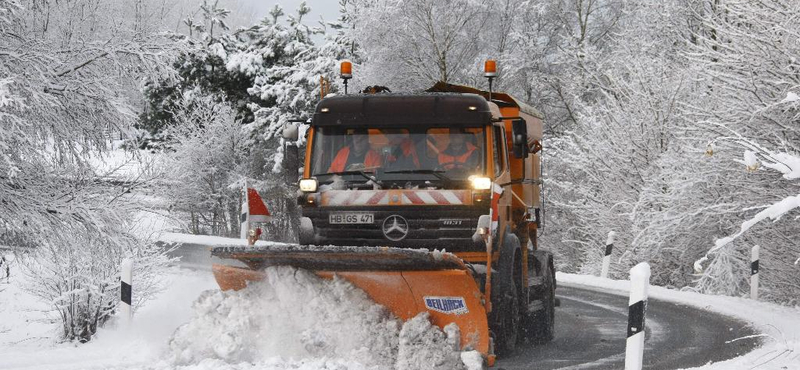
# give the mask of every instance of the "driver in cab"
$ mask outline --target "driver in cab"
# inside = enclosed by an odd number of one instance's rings
[[[389,139],[389,149],[386,161],[387,167],[390,171],[411,171],[421,168],[420,156],[417,153],[417,145],[405,130],[398,130],[388,129],[382,131]]]
[[[332,162],[328,172],[332,173],[373,168],[381,166],[381,157],[376,151],[370,148],[369,137],[369,131],[365,128],[357,128],[349,135],[351,139],[351,144],[340,149]]]
[[[449,142],[447,148],[438,153],[438,161],[439,167],[445,170],[468,168],[472,168],[478,165],[478,156],[476,152],[477,147],[471,143],[467,142],[467,136],[469,133],[462,128],[449,128]]]

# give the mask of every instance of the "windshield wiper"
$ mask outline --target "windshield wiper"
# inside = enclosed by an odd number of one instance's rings
[[[442,174],[446,171],[441,170],[421,169],[417,169],[413,170],[401,170],[387,171],[383,172],[386,174],[392,173],[396,173],[401,174],[406,173],[413,174],[411,173],[426,174],[431,174],[435,176],[442,181],[447,182],[451,182],[454,180]]]
[[[316,176],[322,176],[345,175],[360,175],[368,180],[370,180],[381,186],[382,186],[382,182],[372,175],[368,174],[364,171],[358,170],[350,170],[352,171],[332,172],[313,175]]]

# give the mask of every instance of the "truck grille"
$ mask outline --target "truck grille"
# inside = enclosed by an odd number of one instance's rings
[[[316,234],[315,245],[357,245],[402,247],[409,248],[444,248],[451,252],[484,250],[484,245],[474,243],[472,239],[480,215],[488,213],[488,209],[470,206],[433,206],[429,207],[406,207],[381,210],[378,206],[368,209],[357,207],[338,207],[304,208],[302,214],[312,220]],[[333,212],[354,212],[373,213],[375,222],[369,224],[329,224],[329,215]],[[391,229],[397,220],[398,227],[385,233],[384,229]],[[396,221],[394,216],[400,216]]]

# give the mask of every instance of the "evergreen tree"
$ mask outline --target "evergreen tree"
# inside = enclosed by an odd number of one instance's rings
[[[254,84],[254,72],[227,68],[228,53],[235,53],[237,48],[248,41],[242,30],[231,35],[219,32],[229,30],[224,19],[230,12],[214,3],[203,2],[200,11],[204,21],[197,23],[191,16],[183,20],[189,31],[189,36],[175,36],[181,50],[173,64],[173,73],[150,81],[145,86],[146,109],[140,116],[137,128],[144,130],[150,135],[144,142],[146,146],[163,140],[162,135],[164,128],[175,124],[175,115],[178,109],[192,108],[191,98],[209,95],[228,101],[235,109],[237,119],[246,122],[252,122],[254,117],[247,104],[269,105],[269,102],[260,101],[257,97],[248,93],[247,89]],[[261,60],[262,64],[270,61]]]

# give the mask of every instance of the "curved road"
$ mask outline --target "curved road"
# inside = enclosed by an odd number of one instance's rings
[[[623,369],[625,348],[628,305],[627,297],[605,293],[589,289],[559,284],[556,293],[562,305],[556,309],[556,322],[555,339],[551,342],[539,345],[529,344],[519,344],[516,352],[498,359],[494,369],[513,370],[534,369],[541,370],[564,369]],[[760,344],[757,338],[725,343],[735,339],[756,334],[747,324],[728,317],[684,305],[649,299],[646,315],[646,341],[644,359],[644,369],[678,369],[694,367],[735,357],[748,352]],[[182,244],[170,254],[181,257],[181,265],[192,268],[209,269],[212,262],[222,262],[216,258],[212,261],[207,247],[193,244]]]
[[[539,345],[526,344],[519,346],[514,354],[498,360],[495,368],[508,370],[535,369],[539,370],[558,369],[624,369],[628,298],[621,296],[560,284],[556,291],[562,305],[556,309],[556,338],[550,343]],[[732,358],[748,352],[759,344],[758,339],[743,339],[730,343],[726,342],[756,333],[747,324],[728,317],[684,305],[649,299],[646,315],[646,336],[644,362],[644,369],[678,369],[695,367]]]

